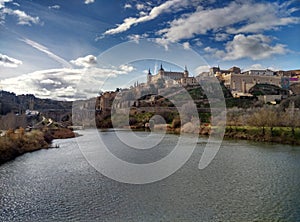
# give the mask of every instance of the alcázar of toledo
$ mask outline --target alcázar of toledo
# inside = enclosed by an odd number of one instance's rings
[[[267,86],[277,87],[283,91],[289,91],[293,94],[300,94],[300,70],[280,71],[273,71],[269,69],[261,70],[250,70],[242,72],[239,67],[233,67],[227,70],[223,70],[218,67],[211,67],[208,72],[203,72],[196,76],[189,76],[189,72],[186,66],[183,72],[177,72],[165,71],[162,65],[156,74],[152,74],[149,68],[147,76],[147,83],[135,84],[134,87],[139,88],[148,88],[151,84],[157,87],[162,88],[166,88],[173,87],[179,85],[186,87],[199,85],[199,81],[205,77],[210,77],[214,76],[218,78],[219,81],[224,83],[224,84],[231,92],[234,97],[247,96],[252,96],[251,91],[255,85],[259,84],[263,84]]]

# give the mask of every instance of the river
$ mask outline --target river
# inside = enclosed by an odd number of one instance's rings
[[[244,141],[223,141],[221,148],[209,166],[202,170],[197,168],[205,143],[206,139],[201,137],[189,161],[175,173],[163,180],[145,185],[137,185],[121,183],[105,177],[88,164],[78,146],[77,140],[85,140],[85,135],[75,139],[55,140],[54,143],[59,145],[60,149],[51,149],[28,153],[0,166],[0,221],[300,221],[300,147],[286,145],[255,143]],[[119,141],[113,138],[114,132],[100,132],[101,136],[116,155],[133,162],[150,162],[161,158],[169,153],[178,139],[178,135],[166,135],[163,147],[159,152],[151,151],[144,158],[138,153],[131,155],[119,145]],[[136,132],[141,136],[146,136],[147,132]],[[143,160],[135,160],[136,156]]]

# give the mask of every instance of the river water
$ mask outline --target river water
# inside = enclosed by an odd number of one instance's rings
[[[80,151],[77,140],[85,140],[85,135],[76,139],[56,140],[54,144],[59,144],[60,148],[56,149],[41,150],[33,153],[28,153],[0,166],[0,221],[300,221],[300,147],[286,145],[255,143],[244,141],[223,141],[221,148],[212,162],[207,168],[201,170],[197,168],[205,143],[205,138],[200,139],[191,157],[186,164],[175,173],[164,180],[144,185],[124,184],[105,177],[88,164]],[[166,135],[162,148],[159,152],[151,151],[144,157],[137,153],[129,156],[127,150],[123,151],[113,132],[101,132],[100,134],[116,155],[133,162],[150,162],[161,158],[169,153],[178,139],[178,135]],[[136,132],[141,136],[146,136],[147,132]]]

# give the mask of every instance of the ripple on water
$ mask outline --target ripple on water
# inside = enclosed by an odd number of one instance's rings
[[[60,149],[49,149],[23,155],[15,160],[0,166],[0,179],[1,183],[0,198],[0,221],[164,221],[297,221],[300,217],[300,195],[299,191],[300,183],[300,148],[281,145],[266,145],[259,143],[255,143],[224,141],[221,149],[211,164],[203,170],[198,170],[197,168],[205,143],[199,143],[190,160],[174,174],[166,179],[152,184],[142,185],[136,185],[124,184],[113,181],[100,174],[86,162],[78,147],[75,139],[54,141],[60,145]],[[155,152],[148,155],[151,160],[167,155],[169,151],[162,151],[155,156]],[[116,148],[118,144],[111,138],[110,132],[106,132],[107,143]],[[171,144],[166,149],[172,149],[172,141],[164,145]],[[117,154],[123,156],[122,152],[116,150]],[[144,162],[148,157],[143,157]]]

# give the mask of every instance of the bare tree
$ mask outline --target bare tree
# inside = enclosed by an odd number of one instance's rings
[[[274,127],[279,125],[278,117],[279,115],[276,109],[272,107],[263,107],[259,109],[258,109],[252,114],[250,114],[248,120],[248,124],[252,126],[261,127],[262,129],[263,137],[265,134],[265,129],[266,127],[270,127],[271,135],[273,136],[274,133],[273,130]]]
[[[242,109],[240,109],[236,107],[233,108],[228,110],[227,113],[227,125],[230,126],[230,129],[233,125],[235,128],[235,130],[237,130],[237,126],[241,125],[243,117],[244,110]]]

